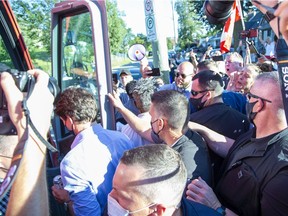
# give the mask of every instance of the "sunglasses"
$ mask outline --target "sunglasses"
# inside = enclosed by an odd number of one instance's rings
[[[189,75],[183,74],[179,73],[181,72],[176,72],[175,76],[178,78],[180,75],[181,77],[181,78],[185,79],[187,77],[192,75],[194,74],[187,74]]]
[[[208,91],[210,90],[206,90],[198,91],[191,90],[191,94],[194,96],[196,96],[201,93],[203,93]]]
[[[246,95],[249,101],[251,98],[261,99],[259,100],[265,101],[271,103],[273,102],[269,100],[261,97],[253,94],[249,92],[249,93],[246,94]]]

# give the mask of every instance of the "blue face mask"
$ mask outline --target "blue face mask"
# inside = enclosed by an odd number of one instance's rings
[[[128,215],[133,214],[141,211],[154,205],[156,205],[153,203],[143,208],[139,209],[135,211],[130,211],[125,209],[112,197],[108,193],[108,216],[130,216]]]

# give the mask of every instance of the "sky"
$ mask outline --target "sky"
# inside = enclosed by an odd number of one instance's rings
[[[122,17],[126,23],[127,27],[131,28],[132,29],[132,33],[136,34],[138,33],[142,33],[146,35],[145,12],[144,1],[146,0],[117,0],[118,10],[121,11],[125,12],[126,16]],[[162,30],[166,36],[170,37],[174,37],[172,9],[172,5],[171,4],[172,0],[153,0],[160,4],[161,9],[156,13],[159,13],[159,18],[161,25],[161,32]],[[177,30],[177,15],[175,12],[175,24]]]

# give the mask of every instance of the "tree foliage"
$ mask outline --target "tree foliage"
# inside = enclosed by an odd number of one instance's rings
[[[49,54],[51,50],[51,34],[50,30],[51,20],[51,10],[56,2],[60,2],[60,0],[16,0],[11,1],[11,5],[15,14],[22,33],[25,39],[25,42],[30,51],[34,51],[40,49],[46,50]],[[122,18],[122,14],[118,11],[117,6],[116,0],[107,0],[106,3],[108,22],[108,26],[110,45],[111,53],[117,53],[122,51],[127,48],[129,39],[131,38],[131,30],[127,29],[125,23]]]
[[[121,17],[122,15],[119,11],[117,7],[117,3],[116,0],[109,0],[111,1],[106,1],[107,12],[108,20],[108,26],[110,45],[111,53],[115,54],[120,52],[123,51],[123,47],[125,50],[125,46],[127,46],[127,37],[129,40],[129,33],[131,33],[131,31],[127,30],[126,25],[124,21]]]
[[[27,0],[18,0],[13,2],[12,0],[11,5],[15,14],[23,35],[25,39],[25,43],[29,48],[32,51],[38,48],[43,48],[50,52],[51,46],[50,26],[51,24],[51,10],[56,2],[59,2],[56,0],[39,0],[35,1]]]
[[[140,44],[144,45],[147,51],[151,51],[152,50],[152,46],[151,42],[148,42],[147,36],[143,34],[138,34],[131,39],[129,44],[130,46],[137,43]]]
[[[211,36],[216,34],[222,30],[223,24],[216,25],[208,23],[208,21],[204,11],[203,7],[205,0],[194,1],[192,0],[186,1],[188,0],[177,0],[175,4],[175,8],[179,16],[178,22],[180,26],[178,32],[179,43],[178,44],[182,49],[187,47],[193,42],[203,37]],[[244,15],[251,10],[255,10],[250,0],[241,1],[242,8]]]
[[[177,12],[179,17],[178,20],[178,45],[181,49],[185,49],[191,46],[193,45],[191,44],[197,43],[197,40],[207,33],[205,31],[205,26],[204,26],[199,13],[198,13],[196,9],[197,7],[192,3],[188,1],[184,0],[178,0],[175,4],[175,8]]]

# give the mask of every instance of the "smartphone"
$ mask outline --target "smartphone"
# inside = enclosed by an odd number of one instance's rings
[[[150,76],[160,76],[161,74],[160,73],[160,69],[158,68],[153,68],[152,70],[147,72],[147,75]]]
[[[213,61],[224,61],[224,57],[221,55],[217,56],[212,56]]]
[[[118,76],[115,72],[113,75],[112,73],[112,78],[113,82],[117,83],[118,81]]]

